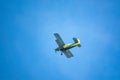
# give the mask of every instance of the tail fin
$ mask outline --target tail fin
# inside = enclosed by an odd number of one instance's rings
[[[73,39],[75,43],[79,43],[78,46],[79,47],[81,47],[80,41],[76,38],[74,37]]]

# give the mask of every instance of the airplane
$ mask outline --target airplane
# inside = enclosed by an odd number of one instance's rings
[[[73,57],[73,55],[69,49],[70,49],[77,46],[80,47],[81,47],[80,40],[74,37],[74,39],[73,37],[74,43],[70,44],[65,44],[62,39],[58,33],[54,33],[54,35],[56,38],[56,40],[55,40],[57,44],[59,47],[58,46],[55,50],[55,52],[60,51],[61,51],[61,54],[62,55],[64,55],[62,53],[64,53],[64,54],[67,58],[69,58]]]

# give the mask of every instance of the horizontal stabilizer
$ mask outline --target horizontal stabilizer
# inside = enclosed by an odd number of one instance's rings
[[[81,44],[79,44],[78,47],[81,47]]]
[[[78,42],[77,38],[74,37],[73,39],[76,44]]]

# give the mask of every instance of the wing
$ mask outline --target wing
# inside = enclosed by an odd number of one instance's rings
[[[67,58],[73,57],[73,54],[69,51],[71,50],[64,50],[66,51],[62,51],[65,55]]]
[[[64,46],[62,45],[66,45],[65,44],[58,33],[54,33],[55,38],[56,36],[56,41],[59,47]]]

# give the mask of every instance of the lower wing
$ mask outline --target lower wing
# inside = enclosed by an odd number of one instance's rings
[[[64,50],[66,51],[62,51],[65,55],[67,58],[73,57],[73,54],[69,51],[71,50]]]

